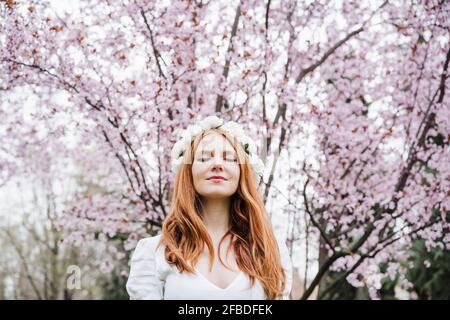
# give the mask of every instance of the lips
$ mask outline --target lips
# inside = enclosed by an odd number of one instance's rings
[[[225,177],[219,176],[212,176],[210,177],[206,180],[221,181],[225,181],[228,179],[223,178]]]

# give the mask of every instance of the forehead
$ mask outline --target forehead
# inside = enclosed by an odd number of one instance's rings
[[[227,138],[220,134],[215,132],[207,135],[202,138],[197,147],[197,152],[200,152],[204,150],[213,151],[229,151],[234,152],[234,149],[232,145],[228,140]]]

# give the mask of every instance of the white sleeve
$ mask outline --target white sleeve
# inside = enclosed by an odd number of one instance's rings
[[[292,262],[290,256],[289,251],[283,238],[279,236],[277,236],[278,244],[280,252],[280,256],[282,265],[284,269],[286,276],[286,281],[285,288],[283,292],[283,296],[278,300],[290,300],[290,296],[292,288],[293,278],[293,269]]]
[[[160,278],[156,253],[157,238],[151,237],[140,240],[137,245],[130,261],[130,273],[126,285],[126,289],[130,297],[130,300],[163,300],[163,294],[164,280]]]

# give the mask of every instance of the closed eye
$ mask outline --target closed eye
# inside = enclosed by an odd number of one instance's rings
[[[199,161],[204,162],[209,160],[211,158],[209,157],[202,157],[198,159]],[[227,158],[223,159],[226,160],[228,162],[237,162],[237,159],[235,158]]]

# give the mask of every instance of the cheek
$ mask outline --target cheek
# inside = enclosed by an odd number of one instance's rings
[[[195,162],[192,166],[192,171],[193,179],[196,180],[200,180],[205,174],[205,170],[207,170],[207,168],[205,165]]]
[[[233,166],[230,170],[230,173],[231,171],[234,178],[234,180],[235,180],[239,181],[240,175],[240,170],[239,165],[237,165]]]
[[[192,173],[193,179],[194,181],[198,180],[198,177],[200,173],[200,171],[197,165],[194,164],[192,167]]]

